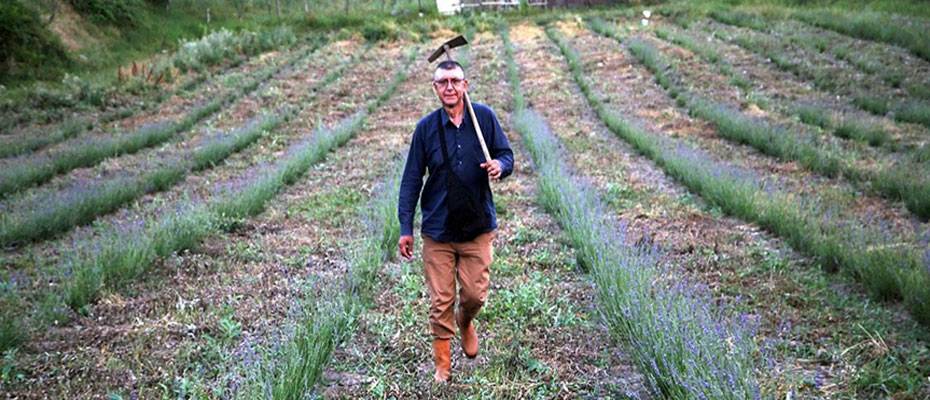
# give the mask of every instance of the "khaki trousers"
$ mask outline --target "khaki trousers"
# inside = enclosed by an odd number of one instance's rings
[[[449,339],[455,335],[454,314],[454,306],[457,280],[459,285],[459,311],[462,315],[462,321],[465,326],[474,318],[487,299],[490,271],[489,267],[493,260],[492,241],[496,232],[489,232],[480,235],[471,241],[459,243],[440,243],[423,235],[423,244],[424,274],[431,301],[429,321],[434,338]]]

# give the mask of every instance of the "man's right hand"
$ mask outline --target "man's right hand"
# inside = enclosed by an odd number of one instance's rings
[[[399,237],[398,245],[399,253],[401,257],[410,262],[413,258],[414,237],[409,235]]]

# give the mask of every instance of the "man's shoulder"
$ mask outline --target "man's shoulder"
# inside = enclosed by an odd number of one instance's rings
[[[496,114],[491,107],[485,104],[476,102],[472,102],[472,106],[476,115],[480,117],[492,117],[496,118]]]
[[[493,109],[488,105],[483,103],[473,102],[471,103],[471,107],[475,109],[475,114],[482,115],[495,115]]]
[[[416,125],[416,131],[420,131],[424,129],[431,124],[436,124],[436,119],[440,117],[438,113],[442,110],[442,108],[438,108],[431,112],[420,119]]]

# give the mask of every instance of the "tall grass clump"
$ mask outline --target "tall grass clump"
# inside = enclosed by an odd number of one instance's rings
[[[883,146],[892,142],[892,138],[889,133],[879,126],[875,124],[868,123],[860,121],[854,118],[847,118],[839,122],[833,131],[835,136],[867,143],[871,146],[878,147]]]
[[[712,18],[720,22],[730,25],[738,26],[764,32],[768,32],[768,24],[763,17],[752,13],[738,10],[721,10],[712,10],[708,15]]]
[[[930,62],[930,43],[926,39],[926,32],[916,25],[912,26],[896,21],[891,15],[876,13],[843,13],[827,10],[805,10],[801,12],[794,13],[794,17],[816,26],[838,32],[853,37],[896,45],[907,49],[916,56]]]
[[[624,227],[604,222],[612,220],[595,191],[571,175],[569,167],[563,160],[558,141],[541,116],[529,109],[514,109],[513,122],[529,151],[539,177],[540,201],[566,231],[576,250],[582,266],[590,273],[597,284],[601,308],[613,334],[628,345],[628,351],[646,379],[647,387],[656,397],[680,399],[752,399],[760,396],[754,373],[755,348],[751,336],[747,335],[743,326],[729,319],[726,314],[707,305],[712,301],[707,294],[688,284],[672,285],[662,279],[663,273],[656,250],[649,246],[634,243]],[[511,87],[516,98],[522,97],[518,75],[511,75]],[[504,34],[508,63],[513,64],[511,42]]]
[[[92,166],[107,158],[128,154],[165,142],[179,133],[187,130],[200,121],[246,94],[254,90],[263,82],[269,79],[286,66],[303,57],[295,57],[280,64],[263,69],[252,79],[223,96],[215,98],[192,110],[177,121],[162,121],[146,125],[131,133],[102,138],[91,138],[67,147],[57,152],[36,157],[24,157],[14,162],[12,167],[0,171],[0,197],[46,182],[55,176],[72,170],[76,168]],[[305,57],[307,52],[300,55]]]
[[[830,207],[809,202],[799,202],[794,195],[779,190],[777,182],[765,182],[749,170],[743,170],[713,159],[708,155],[681,142],[649,133],[610,110],[592,89],[578,56],[563,40],[550,30],[550,34],[559,46],[568,61],[573,76],[589,103],[608,128],[693,191],[728,214],[757,224],[783,238],[798,251],[812,257],[828,270],[841,269],[862,283],[874,297],[885,300],[902,299],[913,317],[924,325],[930,325],[930,270],[915,249],[900,245],[900,241],[882,230],[864,226],[859,226],[834,218]]]
[[[324,289],[314,298],[305,298],[298,302],[299,315],[294,323],[293,331],[285,342],[268,352],[259,366],[243,365],[244,369],[250,371],[243,389],[239,391],[238,398],[249,399],[263,398],[270,399],[303,399],[319,381],[324,368],[331,358],[333,350],[353,332],[358,315],[369,301],[376,282],[375,275],[384,263],[392,257],[400,233],[396,210],[402,165],[396,162],[387,178],[373,191],[375,195],[360,216],[364,224],[364,230],[349,252],[348,271],[342,283],[333,288]]]

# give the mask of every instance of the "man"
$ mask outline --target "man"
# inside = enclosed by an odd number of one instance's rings
[[[409,261],[413,258],[413,221],[417,199],[421,199],[424,272],[431,302],[429,320],[433,337],[434,381],[443,382],[449,379],[451,366],[450,341],[455,334],[453,319],[460,332],[462,349],[467,357],[474,358],[478,352],[478,339],[473,320],[487,298],[494,231],[497,227],[496,214],[488,180],[498,180],[510,175],[513,169],[513,153],[493,111],[485,105],[472,104],[492,160],[485,160],[470,116],[463,100],[468,85],[462,66],[451,60],[440,63],[434,72],[432,86],[443,106],[419,121],[414,132],[401,183],[398,209],[401,231],[398,247],[400,255]],[[457,279],[459,286],[459,308],[453,311]],[[429,176],[423,188],[423,176],[428,170]]]

